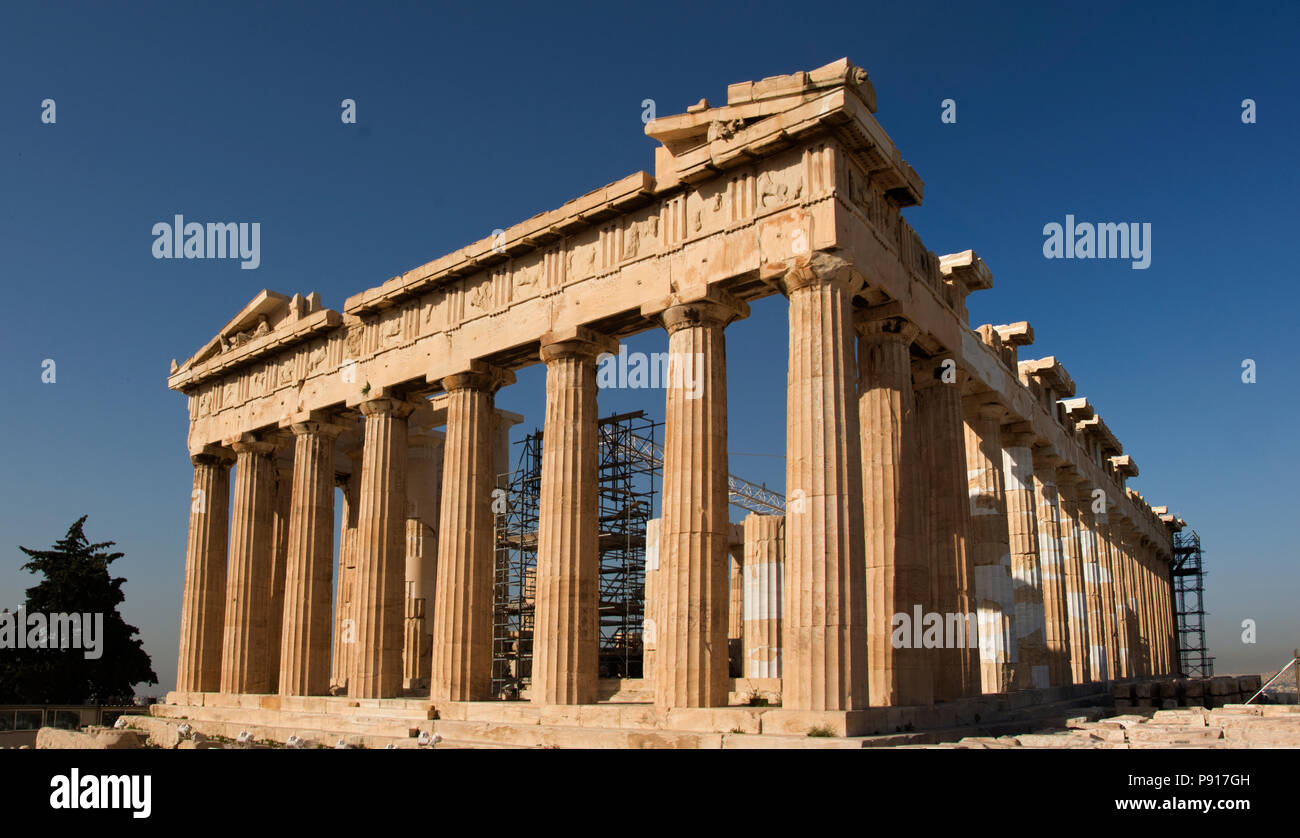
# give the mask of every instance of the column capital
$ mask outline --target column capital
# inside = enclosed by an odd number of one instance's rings
[[[944,353],[927,359],[913,362],[912,367],[913,387],[914,391],[939,385],[955,387],[959,397],[970,375],[965,371],[952,353]]]
[[[1058,468],[1067,461],[1060,455],[1052,444],[1045,442],[1041,442],[1034,445],[1033,450],[1033,456],[1036,468],[1050,468],[1054,470]]]
[[[442,380],[442,388],[448,392],[463,390],[479,390],[494,393],[502,387],[514,383],[517,377],[511,370],[475,360],[471,362],[467,370],[446,376]]]
[[[234,451],[225,446],[214,444],[207,444],[199,451],[190,455],[191,462],[195,465],[221,466],[228,467],[233,463],[236,458]]]
[[[779,287],[787,296],[801,289],[822,284],[839,284],[851,294],[857,293],[865,285],[865,281],[850,263],[838,256],[818,252],[808,256],[795,259],[779,281]]]
[[[993,419],[1002,422],[1009,414],[1008,409],[999,402],[992,400],[990,394],[983,393],[964,396],[962,403],[964,413],[970,418]]]
[[[919,327],[903,316],[875,312],[871,309],[865,309],[855,313],[854,321],[855,329],[861,341],[868,342],[898,342],[908,347],[919,334]]]
[[[540,340],[540,359],[547,363],[556,359],[570,357],[583,357],[593,359],[603,354],[612,354],[618,352],[619,340],[582,326],[577,326],[547,332]]]
[[[266,454],[274,453],[277,448],[276,443],[251,433],[244,433],[225,442],[237,454],[243,453]]]
[[[1039,440],[1039,436],[1034,432],[1031,423],[1017,421],[1003,426],[1001,435],[1004,447],[1020,447],[1032,449]]]
[[[404,418],[414,411],[415,406],[405,401],[389,397],[381,397],[362,402],[358,406],[363,416],[368,417],[374,415],[392,415],[398,418]]]
[[[312,434],[323,436],[330,439],[336,438],[347,429],[340,425],[319,421],[309,421],[305,422],[296,422],[290,425],[290,429],[295,437]]]
[[[669,336],[682,328],[698,325],[725,325],[749,315],[748,304],[715,286],[688,292],[678,292],[652,306],[642,306],[643,315],[654,308]]]

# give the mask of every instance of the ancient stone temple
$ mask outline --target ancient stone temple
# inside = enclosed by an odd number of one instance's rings
[[[728,734],[865,734],[901,719],[937,722],[1011,700],[1054,701],[1117,680],[1175,674],[1177,651],[1169,561],[1179,520],[1126,486],[1139,469],[1057,358],[1030,356],[1035,334],[1027,322],[971,327],[965,298],[994,284],[991,269],[972,251],[935,256],[900,214],[922,200],[923,184],[875,119],[875,94],[864,70],[843,59],[815,70],[728,86],[726,104],[700,103],[645,127],[658,146],[654,175],[638,172],[370,288],[329,310],[318,297],[262,292],[167,379],[189,402],[188,446],[194,470],[176,691],[158,714],[280,731],[376,732],[379,718],[416,718],[408,730],[528,744],[709,744]],[[698,391],[670,382],[665,395],[661,512],[648,534],[645,678],[611,687],[597,678],[597,359],[632,334],[662,328],[672,357],[701,361]],[[495,395],[527,365],[544,364],[546,380],[531,685],[524,701],[501,701],[491,692],[494,499],[516,416],[495,407]],[[777,294],[789,301],[785,515],[730,520],[728,493],[727,334],[753,302]],[[728,637],[743,645],[743,678],[728,675]],[[747,691],[762,691],[780,704],[745,703]]]

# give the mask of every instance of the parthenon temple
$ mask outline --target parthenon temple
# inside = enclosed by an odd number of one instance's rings
[[[1170,567],[1179,519],[1125,485],[1139,468],[1056,356],[1033,357],[1029,322],[971,326],[966,296],[993,286],[993,273],[974,251],[934,255],[900,213],[922,201],[923,184],[877,121],[875,93],[866,73],[844,58],[815,70],[729,85],[725,105],[698,104],[645,125],[656,147],[654,175],[638,172],[354,295],[333,311],[318,296],[261,292],[189,360],[173,364],[167,386],[188,396],[193,474],[177,682],[168,704],[259,709],[373,707],[417,701],[444,720],[505,719],[501,706],[572,722],[636,708],[663,728],[703,730],[689,711],[742,709],[737,680],[760,685],[772,695],[762,731],[802,731],[824,722],[845,736],[874,708],[927,707],[1001,695],[1178,674],[1178,649]],[[640,701],[611,702],[597,667],[597,374],[599,359],[633,334],[664,329],[670,359],[702,359],[695,391],[670,381],[664,390],[661,509],[647,530]],[[509,470],[509,433],[524,417],[496,408],[496,394],[532,363],[546,366],[531,676],[523,701],[501,701],[491,686],[497,476]],[[728,489],[727,331],[756,301],[779,294],[788,306],[784,514],[733,518]],[[740,641],[743,673],[729,673],[729,639]]]

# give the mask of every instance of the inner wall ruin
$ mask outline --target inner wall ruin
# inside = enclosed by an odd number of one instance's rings
[[[673,355],[702,360],[702,388],[666,388],[661,514],[648,533],[644,700],[658,711],[720,707],[739,700],[728,672],[728,636],[742,636],[745,677],[780,699],[780,712],[835,721],[878,707],[925,706],[977,696],[1172,674],[1178,669],[1169,560],[1181,521],[1125,485],[1139,469],[1056,357],[1026,357],[1035,335],[1028,322],[970,327],[965,298],[993,284],[992,271],[972,250],[936,257],[900,214],[922,200],[923,184],[875,119],[875,94],[864,70],[842,59],[819,69],[728,86],[726,105],[699,104],[646,125],[657,147],[654,176],[641,171],[352,296],[336,312],[316,295],[259,294],[192,358],[173,366],[167,385],[189,398],[188,449],[194,465],[177,686],[169,705],[201,705],[215,695],[256,697],[230,706],[275,707],[266,696],[424,697],[448,719],[459,703],[491,701],[494,489],[508,467],[508,431],[523,418],[495,408],[495,395],[523,366],[546,364],[546,398],[538,531],[531,705],[554,708],[597,703],[596,359],[632,334],[663,328]],[[726,326],[746,316],[750,302],[777,293],[789,299],[786,514],[729,520],[726,381]],[[341,487],[343,531],[335,532],[335,486]],[[918,623],[900,630],[895,613]]]

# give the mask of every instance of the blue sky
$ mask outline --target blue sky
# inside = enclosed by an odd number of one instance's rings
[[[165,388],[169,360],[189,357],[260,289],[320,294],[336,310],[353,293],[637,170],[652,171],[653,142],[642,134],[641,100],[652,97],[661,116],[705,98],[722,103],[727,84],[816,67],[845,55],[867,69],[878,93],[878,119],[926,183],[925,202],[905,215],[936,254],[975,248],[994,270],[996,288],[971,297],[972,324],[1030,320],[1038,339],[1021,357],[1058,356],[1142,468],[1133,485],[1155,504],[1167,504],[1201,533],[1209,567],[1210,644],[1222,673],[1278,666],[1300,639],[1296,540],[1284,533],[1297,501],[1295,256],[1297,163],[1300,6],[1279,4],[1025,4],[984,11],[967,4],[666,4],[479,4],[444,9],[388,4],[8,4],[0,15],[0,273],[8,308],[0,340],[5,478],[0,484],[0,602],[15,606],[31,583],[16,546],[47,547],[84,513],[90,538],[119,542],[128,621],[139,625],[164,689],[172,686],[190,490],[185,398]],[[785,303],[770,298],[728,331],[732,451],[780,455],[784,444]],[[154,260],[151,227],[179,212],[194,220],[260,221],[262,267],[243,271],[235,261]],[[1044,223],[1076,219],[1152,224],[1152,266],[1136,272],[1124,261],[1046,261],[1042,253]],[[541,425],[543,376],[533,366],[497,402]],[[779,456],[733,457],[733,471],[780,487],[785,466]],[[661,417],[661,393],[601,394],[601,411],[641,408]],[[630,349],[664,350],[662,332],[635,338]],[[341,99],[357,101],[357,125],[340,123]],[[1240,622],[1257,620],[1258,644],[1242,645]],[[1242,124],[1241,99],[1257,101],[1257,124]],[[42,125],[40,102],[55,99],[58,122]],[[940,122],[942,99],[956,100],[957,123]],[[1241,383],[1244,358],[1257,361],[1258,383]],[[57,383],[41,383],[41,362],[56,360]]]

